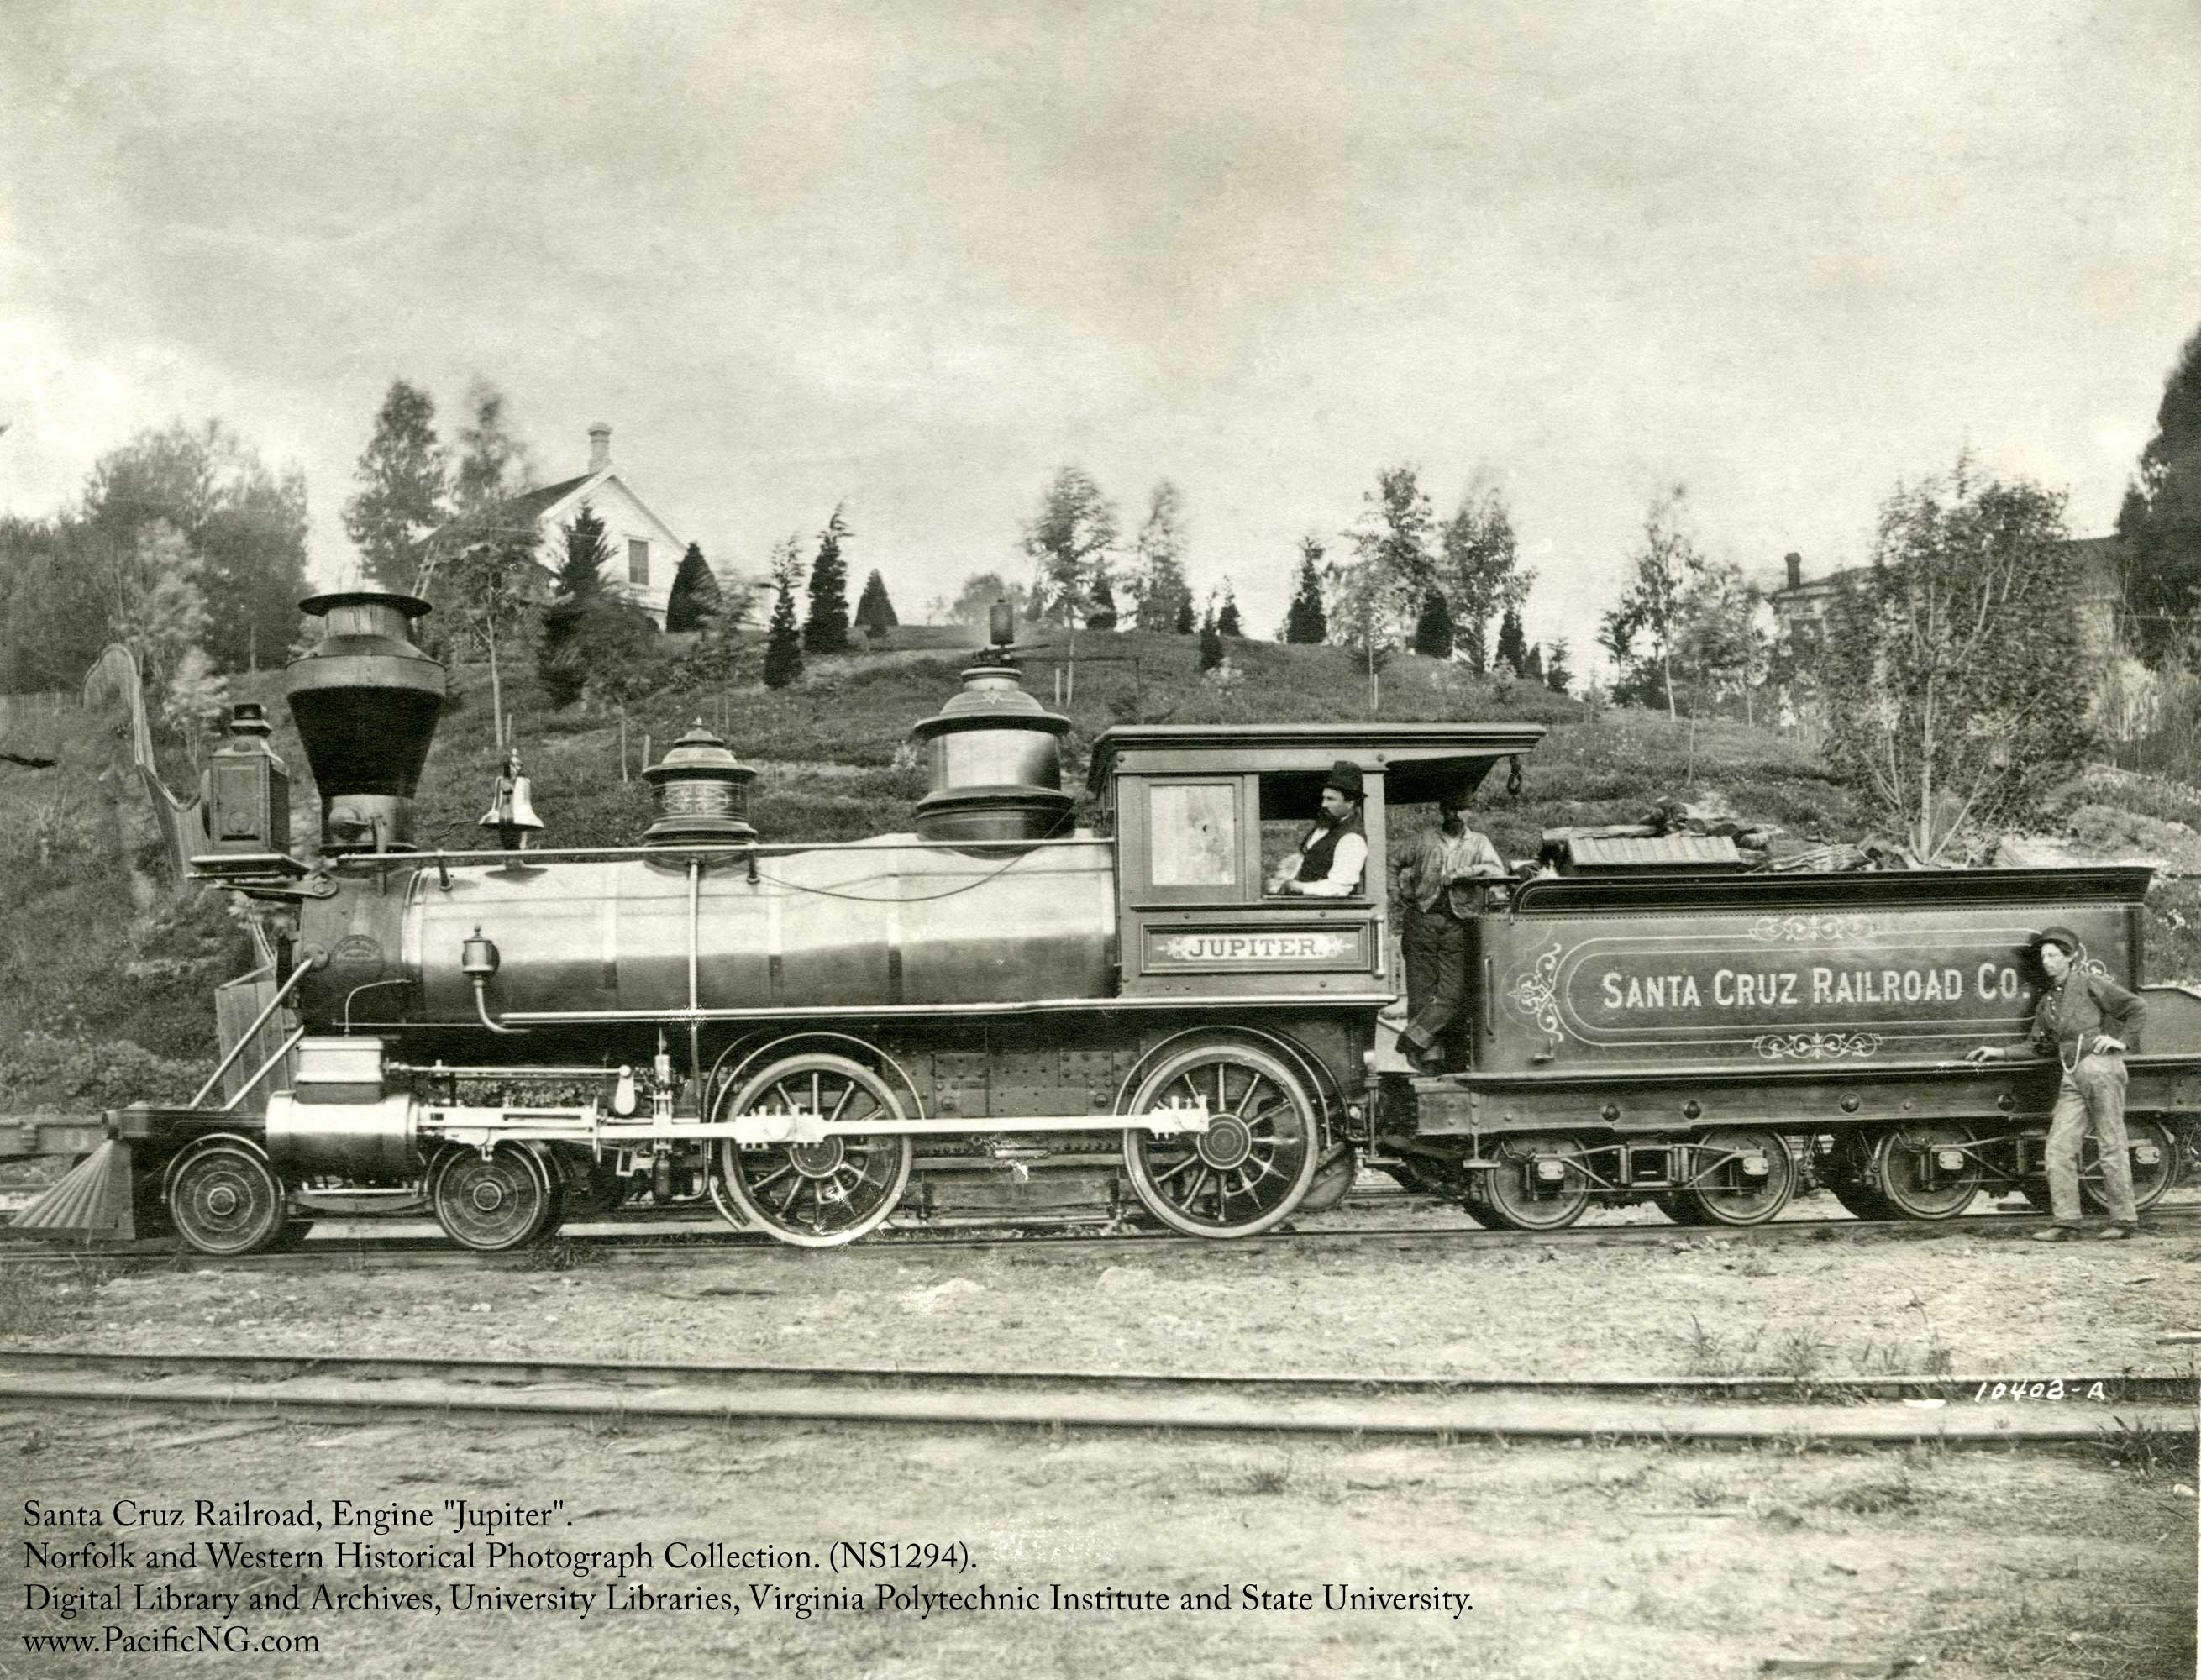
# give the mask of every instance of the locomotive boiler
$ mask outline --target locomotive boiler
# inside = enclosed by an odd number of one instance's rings
[[[1533,750],[1544,730],[1523,724],[1118,725],[1092,742],[1089,783],[1098,831],[1076,830],[1060,772],[1066,724],[1022,688],[1004,627],[936,714],[913,725],[930,770],[911,832],[827,846],[759,834],[748,818],[751,768],[700,725],[648,769],[654,820],[627,846],[533,847],[531,799],[515,773],[500,784],[490,851],[420,845],[413,804],[443,693],[443,672],[409,639],[417,600],[356,591],[308,601],[325,633],[291,668],[291,698],[320,811],[310,845],[290,847],[288,775],[249,708],[206,776],[199,872],[253,904],[267,961],[221,994],[224,1057],[192,1105],[114,1113],[185,1241],[208,1253],[243,1254],[294,1237],[333,1185],[420,1196],[455,1242],[491,1251],[537,1241],[566,1216],[628,1201],[707,1202],[737,1226],[806,1247],[849,1242],[894,1219],[1140,1218],[1208,1237],[1247,1237],[1333,1204],[1365,1164],[1505,1225],[1553,1229],[1597,1203],[1653,1199],[1676,1219],[1743,1224],[1772,1217],[1802,1184],[1824,1182],[1859,1213],[1941,1218],[1998,1181],[2035,1190],[2047,1089],[2036,1074],[1956,1066],[1963,1049],[2022,1033],[2040,980],[2024,966],[2032,931],[2053,921],[2080,930],[2090,960],[2136,983],[2144,871],[1942,872],[1911,876],[1708,877],[1688,858],[1623,877],[1520,880],[1494,893],[1472,925],[1474,983],[1451,1072],[1415,1072],[1394,1052],[1400,986],[1383,866],[1394,819]],[[2156,1038],[2134,1060],[2134,1179],[2151,1199],[2175,1170],[2167,1119],[2201,1106],[2201,998],[2165,996]],[[1357,890],[1338,899],[1266,896],[1270,863],[1299,841],[1337,760],[1361,769],[1370,864]]]

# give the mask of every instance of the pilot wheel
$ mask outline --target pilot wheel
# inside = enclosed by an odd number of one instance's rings
[[[200,1139],[180,1154],[166,1174],[167,1213],[181,1238],[193,1248],[211,1255],[234,1257],[261,1252],[280,1242],[285,1227],[286,1190],[263,1151],[255,1143],[241,1137],[219,1136]]]
[[[1272,1228],[1300,1207],[1315,1178],[1320,1152],[1316,1105],[1294,1072],[1270,1052],[1249,1044],[1229,1043],[1186,1049],[1164,1060],[1141,1084],[1129,1107],[1134,1115],[1206,1103],[1207,1131],[1164,1136],[1140,1129],[1124,1132],[1124,1149],[1128,1174],[1137,1195],[1153,1215],[1180,1232],[1216,1238],[1245,1237]]]
[[[499,1143],[487,1156],[472,1146],[454,1144],[444,1148],[431,1162],[425,1185],[426,1197],[440,1225],[455,1242],[478,1252],[502,1252],[525,1247],[543,1238],[561,1221],[564,1187],[556,1169],[538,1150],[521,1143]]]

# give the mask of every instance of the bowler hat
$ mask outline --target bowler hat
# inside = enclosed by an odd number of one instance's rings
[[[2028,943],[2028,949],[2037,953],[2041,947],[2051,943],[2057,945],[2068,957],[2076,957],[2082,950],[2082,944],[2077,935],[2067,928],[2058,925],[2047,928],[2035,933]]]
[[[1360,767],[1352,761],[1341,760],[1335,762],[1324,784],[1324,789],[1333,789],[1358,801],[1365,797],[1363,778]]]

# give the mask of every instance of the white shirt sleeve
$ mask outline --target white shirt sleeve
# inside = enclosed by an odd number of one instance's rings
[[[1359,890],[1369,849],[1365,837],[1359,833],[1347,833],[1340,837],[1333,853],[1329,871],[1324,879],[1300,883],[1300,895],[1307,896],[1341,897],[1354,895]]]

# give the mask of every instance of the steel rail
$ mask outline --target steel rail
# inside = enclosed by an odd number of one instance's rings
[[[2003,1225],[2016,1231],[2040,1225],[2048,1216],[2028,1210],[1990,1209],[1945,1220],[1777,1219],[1751,1226],[1684,1226],[1664,1223],[1585,1224],[1544,1232],[1459,1225],[1438,1226],[1338,1226],[1272,1230],[1252,1237],[1219,1240],[1165,1231],[1131,1231],[1105,1234],[1024,1234],[1046,1221],[1009,1219],[946,1236],[921,1226],[887,1226],[865,1241],[826,1252],[860,1260],[1012,1246],[1024,1252],[1150,1253],[1160,1248],[1226,1258],[1300,1244],[1379,1242],[1400,1250],[1464,1243],[1489,1246],[1689,1244],[1764,1238],[1778,1242],[1829,1241],[1849,1235],[1897,1241],[1928,1240]],[[168,1243],[100,1246],[0,1245],[0,1270],[12,1265],[117,1261],[290,1271],[374,1262],[398,1268],[541,1269],[565,1265],[695,1263],[748,1259],[760,1254],[810,1263],[818,1251],[789,1247],[758,1233],[730,1229],[719,1219],[690,1213],[693,1225],[647,1235],[592,1236],[570,1230],[555,1239],[556,1247],[482,1253],[455,1248],[441,1235],[308,1237],[303,1248],[224,1259],[198,1255]],[[2151,1208],[2142,1225],[2186,1226],[2201,1219],[2201,1203]],[[599,1223],[654,1223],[684,1216],[639,1209],[606,1215]],[[360,1215],[318,1215],[324,1222],[350,1222]],[[409,1214],[370,1218],[413,1221]]]
[[[417,1419],[445,1428],[455,1417],[764,1425],[1198,1431],[1347,1440],[1571,1439],[1859,1446],[1921,1442],[1997,1448],[2098,1444],[2136,1427],[2175,1437],[2195,1432],[2188,1378],[2174,1404],[2157,1403],[2094,1378],[2058,1403],[2045,1397],[2051,1377],[1966,1377],[1972,1389],[1932,1395],[1846,1395],[1835,1383],[1805,1390],[1769,1379],[1758,1392],[1690,1400],[1689,1378],[1565,1389],[1565,1385],[1412,1378],[1388,1389],[1383,1379],[1137,1373],[841,1371],[782,1367],[605,1366],[583,1364],[212,1355],[179,1362],[153,1354],[0,1357],[0,1401],[65,1411],[159,1410],[244,1417]],[[2041,1392],[2039,1401],[1984,1398],[1995,1382]]]

